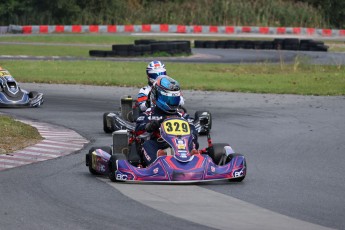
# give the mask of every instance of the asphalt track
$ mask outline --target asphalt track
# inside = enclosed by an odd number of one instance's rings
[[[324,229],[328,228],[345,229],[345,198],[343,194],[345,190],[344,168],[345,162],[345,124],[344,120],[345,108],[345,97],[328,97],[285,95],[270,95],[189,91],[184,91],[187,107],[191,113],[201,108],[208,108],[213,113],[213,129],[212,136],[215,142],[229,142],[236,151],[245,154],[248,162],[248,175],[242,183],[221,182],[196,185],[146,185],[114,183],[90,175],[84,163],[84,156],[89,146],[110,144],[111,138],[102,132],[102,113],[118,109],[119,99],[124,94],[136,95],[137,89],[129,88],[59,85],[22,84],[22,88],[44,92],[46,101],[40,109],[1,109],[1,112],[20,118],[30,119],[71,128],[93,142],[85,149],[74,154],[56,159],[4,171],[0,173],[0,229],[155,229],[159,228],[166,229]],[[200,138],[201,146],[206,146],[205,138]]]

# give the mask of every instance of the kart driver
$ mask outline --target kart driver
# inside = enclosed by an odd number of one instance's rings
[[[8,70],[5,69],[0,66],[0,92],[1,90],[2,92],[5,82],[2,82],[7,79],[1,79],[3,77],[9,77],[10,79],[10,80],[14,81],[13,77],[11,75]]]
[[[154,105],[153,107],[148,109],[138,117],[135,130],[138,136],[146,132],[150,133],[150,139],[145,141],[143,145],[144,159],[145,163],[148,165],[155,161],[158,156],[166,155],[167,154],[163,149],[168,147],[167,143],[161,139],[159,129],[160,125],[167,117],[176,116],[185,118],[188,122],[193,136],[193,147],[192,154],[196,154],[199,146],[197,138],[197,132],[192,122],[187,113],[182,114],[177,111],[180,103],[181,98],[180,87],[178,82],[166,75],[158,77],[152,87],[151,100]]]
[[[150,94],[153,85],[158,76],[164,75],[168,74],[166,72],[165,64],[160,61],[158,61],[154,60],[156,61],[151,61],[148,65],[146,69],[146,73],[148,81],[148,85],[140,89],[137,98],[137,105],[139,108],[140,112],[144,112],[147,109],[151,107]],[[182,96],[181,95],[180,105],[183,106],[184,104],[184,100]]]

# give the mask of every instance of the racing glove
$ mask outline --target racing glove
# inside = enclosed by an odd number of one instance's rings
[[[152,121],[146,124],[145,129],[146,131],[151,133],[152,132],[156,130],[160,127],[160,125],[159,121],[155,120]]]

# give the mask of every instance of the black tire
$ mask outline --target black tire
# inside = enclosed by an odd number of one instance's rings
[[[30,97],[28,98],[32,98],[31,99],[36,97],[38,94],[39,93],[35,91],[31,91],[32,92],[29,92],[28,96]]]
[[[103,116],[103,129],[105,133],[112,133],[113,130],[107,126],[107,122],[106,118],[109,113],[104,113]]]
[[[236,43],[237,45],[238,40],[227,40],[226,43],[226,47],[224,48],[232,49],[236,49],[237,48]]]
[[[199,120],[199,119],[202,115],[205,112],[207,112],[209,117],[209,119],[208,126],[209,124],[208,131],[206,132],[199,133],[202,134],[206,135],[211,131],[212,127],[212,116],[210,112],[209,111],[196,111],[195,114],[194,118],[195,120]]]
[[[212,159],[214,163],[218,165],[220,161],[223,157],[225,155],[225,151],[224,146],[229,146],[229,144],[225,143],[214,143],[212,147],[208,149],[208,154]]]
[[[246,49],[254,49],[254,42],[252,41],[246,41],[244,47]]]
[[[112,51],[104,51],[106,55],[106,57],[117,57],[118,55],[116,52],[111,50]]]
[[[97,57],[106,57],[106,51],[102,50],[90,50],[89,53],[90,56]]]
[[[246,49],[246,41],[237,41],[236,46],[236,48],[241,49]]]
[[[264,49],[264,42],[262,41],[253,41],[253,45],[254,47],[252,48],[257,49]]]
[[[138,40],[135,40],[134,43],[136,45],[146,45],[156,42],[156,40],[150,39],[142,39]]]
[[[262,48],[267,50],[268,48],[268,50],[273,49],[274,49],[274,43],[270,41],[263,41],[262,44]]]
[[[300,44],[300,43],[299,39],[295,38],[286,38],[285,40],[284,38],[283,45],[283,49],[286,50],[299,50]]]
[[[107,146],[104,146],[100,147],[91,147],[88,153],[87,155],[86,153],[86,166],[88,166],[89,170],[90,173],[94,175],[102,175],[96,171],[92,168],[92,157],[91,159],[92,152],[93,152],[97,149],[101,149],[106,152],[110,154],[110,155],[112,154],[112,150],[111,147]]]
[[[121,52],[119,51],[126,51],[126,52],[130,51],[134,51],[134,45],[132,44],[120,44],[118,45],[112,45],[112,50],[117,52],[117,51]]]
[[[216,41],[206,41],[204,42],[205,48],[216,48]]]
[[[204,43],[206,43],[202,40],[195,40],[194,43],[194,48],[204,48]]]
[[[216,41],[216,48],[224,48],[222,49],[226,48],[226,41],[224,40],[218,40],[220,41]]]
[[[117,182],[116,175],[115,173],[117,169],[116,162],[118,160],[125,160],[126,158],[127,157],[123,154],[115,154],[111,156],[109,160],[108,166],[109,170],[109,179],[113,182]]]
[[[277,38],[273,40],[273,43],[274,49],[281,50],[283,49],[283,45],[284,39],[282,38]]]

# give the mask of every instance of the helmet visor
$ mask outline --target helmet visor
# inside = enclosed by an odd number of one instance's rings
[[[149,78],[155,80],[156,80],[156,78],[162,75],[166,75],[166,71],[160,72],[156,72],[152,71],[148,73]]]
[[[180,93],[179,91],[175,92],[163,92],[161,91],[159,96],[159,100],[166,103],[168,105],[174,107],[179,105],[180,103],[181,98],[180,97]]]

